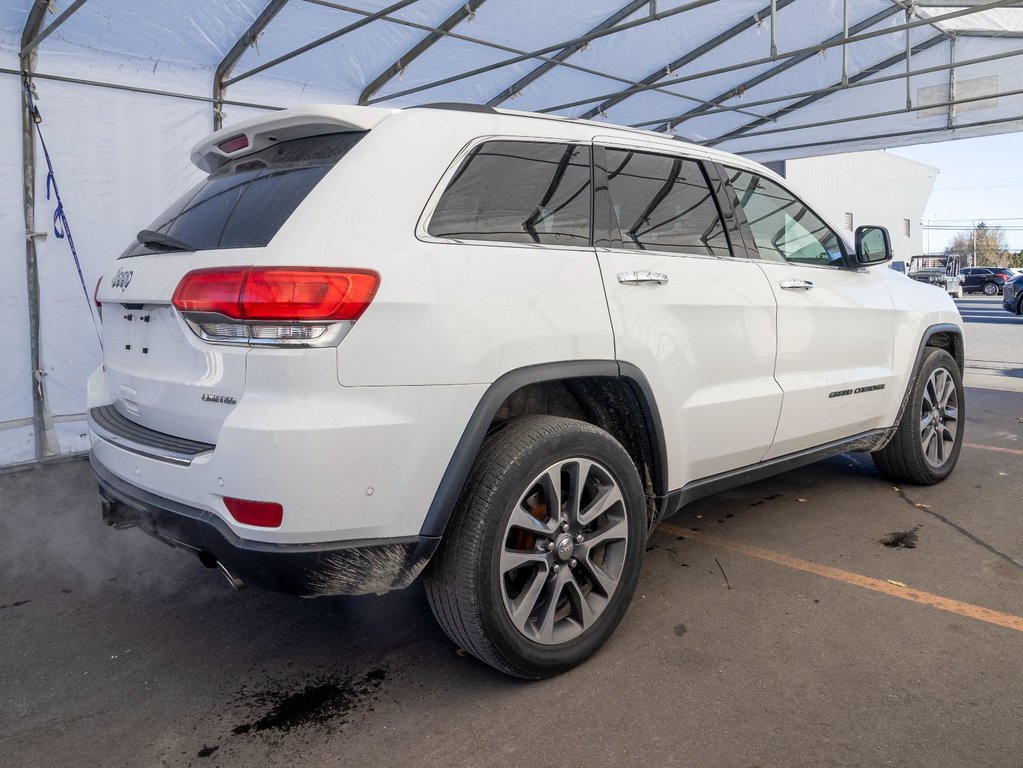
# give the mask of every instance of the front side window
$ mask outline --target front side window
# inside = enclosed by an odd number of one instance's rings
[[[743,170],[727,169],[730,182],[751,228],[760,257],[765,260],[825,266],[844,266],[844,252],[839,238],[812,210],[786,190],[771,180]]]
[[[729,247],[718,209],[701,166],[695,161],[667,155],[608,148],[606,152],[608,181],[613,213],[612,221],[620,230],[623,247],[627,249],[664,251],[717,256],[731,256]]]
[[[590,241],[590,148],[585,145],[516,141],[489,141],[477,147],[461,165],[439,201],[427,229],[431,236],[443,238],[573,246],[588,246]]]

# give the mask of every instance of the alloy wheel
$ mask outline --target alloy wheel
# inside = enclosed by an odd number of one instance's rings
[[[608,470],[597,462],[583,458],[570,458],[554,464],[537,476],[520,496],[505,527],[500,553],[499,578],[504,607],[512,624],[525,638],[543,645],[556,645],[576,639],[596,622],[607,607],[623,575],[629,534],[628,515],[621,488]]]

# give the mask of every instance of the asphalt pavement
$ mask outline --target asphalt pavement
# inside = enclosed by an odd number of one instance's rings
[[[305,600],[252,590],[232,591],[218,573],[136,531],[116,531],[103,526],[88,464],[78,460],[0,475],[0,766],[614,766],[787,767],[858,766],[1023,766],[1023,396],[1023,321],[1001,311],[998,296],[959,301],[967,324],[967,434],[959,466],[949,481],[935,487],[896,487],[880,478],[867,455],[846,455],[701,501],[663,525],[650,541],[637,598],[611,642],[587,664],[556,679],[535,683],[508,680],[460,651],[435,627],[420,586],[382,596]]]

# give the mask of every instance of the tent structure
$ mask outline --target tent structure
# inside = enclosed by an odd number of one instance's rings
[[[1023,120],[1023,2],[1004,0],[401,0],[219,0],[0,0],[0,105],[0,141],[10,150],[0,155],[0,323],[5,330],[0,369],[0,466],[87,450],[83,411],[86,380],[101,358],[88,292],[135,232],[199,177],[187,159],[191,145],[215,127],[265,111],[304,103],[333,102],[399,106],[436,102],[466,102],[630,125],[673,134],[763,161],[1022,130]],[[76,255],[70,253],[67,227],[72,226]]]

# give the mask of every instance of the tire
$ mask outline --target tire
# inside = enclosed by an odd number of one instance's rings
[[[931,485],[941,481],[950,475],[957,463],[963,440],[965,422],[964,391],[961,374],[954,359],[945,350],[930,348],[920,367],[904,413],[895,434],[885,447],[871,453],[875,464],[883,476],[892,481],[913,483],[919,485]]]
[[[956,289],[954,293],[954,298],[958,299],[962,299],[964,294],[963,288],[960,284]]]
[[[645,499],[639,474],[627,452],[610,434],[590,424],[561,417],[533,416],[513,420],[485,440],[464,488],[448,530],[425,576],[426,595],[435,617],[449,638],[476,658],[509,675],[538,680],[564,672],[591,657],[611,635],[626,612],[638,581],[645,549],[647,525]],[[556,515],[550,514],[548,499],[557,493],[560,502]],[[579,497],[572,490],[582,487]]]
[[[988,296],[993,296],[999,294],[999,287],[996,283],[988,282],[983,285],[982,289],[984,294]]]

